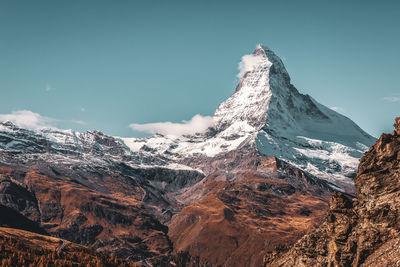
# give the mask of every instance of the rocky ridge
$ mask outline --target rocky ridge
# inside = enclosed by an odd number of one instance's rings
[[[276,251],[267,255],[265,259],[265,266],[400,266],[400,253],[398,246],[400,239],[400,223],[399,218],[400,210],[400,136],[397,132],[400,128],[400,119],[396,118],[396,130],[391,134],[382,134],[378,140],[361,159],[357,175],[354,180],[357,191],[357,198],[351,200],[339,193],[335,193],[332,198],[326,221],[315,232],[308,234],[302,238],[291,248],[287,252],[281,251]]]

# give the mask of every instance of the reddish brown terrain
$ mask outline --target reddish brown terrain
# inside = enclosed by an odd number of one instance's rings
[[[195,195],[200,197],[177,213],[168,224],[169,228],[169,235],[174,245],[174,252],[187,251],[193,257],[198,259],[204,264],[232,266],[261,266],[265,253],[280,245],[287,245],[292,244],[304,234],[317,226],[325,215],[331,190],[327,183],[313,177],[275,158],[259,157],[250,162],[255,163],[253,167],[247,166],[247,171],[239,171],[246,168],[242,166],[232,173],[228,174],[224,172],[217,171],[205,178],[200,185],[183,195],[190,199]],[[207,192],[202,194],[198,192]]]
[[[139,188],[128,184],[120,185],[107,177],[102,182],[97,181],[103,188],[107,187],[111,191],[104,193],[91,189],[68,177],[61,177],[44,175],[34,171],[25,172],[25,171],[2,167],[0,171],[0,208],[6,212],[1,214],[0,220],[6,220],[9,209],[20,215],[18,218],[2,222],[2,225],[6,225],[59,237],[84,245],[89,245],[103,252],[112,253],[117,256],[139,261],[144,258],[151,260],[156,257],[155,261],[162,261],[169,256],[172,245],[167,235],[168,229],[151,215],[147,214],[142,205],[143,191]],[[112,189],[119,189],[113,193]]]
[[[29,266],[36,267],[53,266],[108,266],[131,267],[138,266],[134,263],[114,257],[110,257],[96,252],[92,249],[60,239],[17,229],[0,227],[0,266],[4,267],[13,266]]]
[[[333,192],[328,183],[310,175],[274,157],[260,157],[255,154],[248,154],[245,160],[237,160],[237,152],[223,159],[230,172],[215,170],[195,186],[184,188],[165,199],[177,199],[166,214],[172,213],[172,218],[152,210],[155,201],[147,189],[130,182],[120,176],[111,177],[96,175],[87,179],[90,185],[95,184],[97,188],[86,185],[69,176],[51,175],[32,170],[28,171],[21,168],[4,167],[0,168],[0,207],[4,212],[13,211],[18,218],[7,221],[2,217],[2,225],[23,229],[62,238],[72,242],[92,247],[98,251],[135,261],[139,264],[158,264],[169,265],[171,260],[185,264],[193,263],[194,258],[200,263],[216,266],[223,263],[233,266],[261,266],[264,254],[280,245],[291,245],[304,234],[317,226],[324,216],[330,194]],[[189,260],[176,257],[183,252],[189,254]]]
[[[400,260],[400,134],[400,119],[397,117],[394,134],[383,134],[378,140],[362,158],[357,175],[354,180],[357,192],[357,199],[351,200],[338,193],[334,194],[330,202],[330,207],[326,221],[314,232],[306,235],[287,251],[276,251],[266,255],[265,266],[386,266],[400,266]]]

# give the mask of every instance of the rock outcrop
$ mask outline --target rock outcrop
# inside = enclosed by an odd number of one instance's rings
[[[395,128],[395,132],[394,130],[393,135],[395,135],[400,134],[400,117],[397,117],[395,120],[395,124],[393,125]]]
[[[399,135],[383,134],[378,140],[361,159],[357,175],[354,180],[357,192],[357,199],[350,200],[340,193],[333,194],[326,220],[317,231],[306,235],[287,251],[284,249],[270,253],[265,257],[265,266],[400,266],[400,139]],[[399,125],[400,119],[396,118],[396,129]]]

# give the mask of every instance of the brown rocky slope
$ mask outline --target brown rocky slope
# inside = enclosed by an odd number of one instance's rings
[[[278,246],[291,245],[307,232],[317,227],[325,216],[330,196],[333,191],[328,183],[310,175],[275,157],[260,157],[252,153],[243,154],[234,152],[225,156],[220,162],[230,167],[224,172],[217,159],[212,163],[219,166],[218,170],[214,171],[194,187],[185,189],[186,193],[181,191],[177,197],[181,202],[186,204],[182,211],[174,215],[168,224],[169,230],[168,234],[174,245],[174,252],[179,254],[180,251],[188,252],[195,262],[191,261],[185,266],[262,266],[264,254]],[[240,160],[235,159],[240,156]]]
[[[326,221],[314,232],[306,235],[287,251],[276,251],[267,255],[265,259],[265,266],[400,266],[400,163],[400,119],[396,118],[396,130],[391,134],[383,134],[378,140],[361,159],[357,175],[354,180],[358,197],[352,201],[339,193],[335,193],[330,202],[330,207]]]
[[[118,183],[118,178],[114,177],[113,182],[106,183],[112,178],[106,177],[99,185],[106,186],[110,192],[103,193],[99,190],[94,190],[69,177],[50,175],[18,168],[0,167],[0,225],[58,237],[76,243],[94,248],[98,251],[139,262],[143,260],[148,261],[162,262],[169,257],[172,245],[167,235],[168,228],[161,223],[143,207],[144,193],[137,186],[127,183],[122,186]],[[97,176],[90,179],[99,179]]]
[[[210,174],[194,186],[183,188],[166,199],[174,200],[180,204],[169,206],[176,210],[169,209],[162,197],[157,198],[157,194],[152,195],[150,189],[141,184],[132,182],[122,173],[115,171],[112,177],[98,173],[83,178],[75,172],[62,172],[52,173],[43,168],[30,167],[0,166],[0,225],[46,234],[86,246],[90,246],[98,251],[134,261],[143,266],[169,266],[172,254],[189,253],[193,259],[206,266],[261,266],[264,254],[278,245],[291,245],[304,234],[318,225],[324,216],[332,189],[328,182],[317,178],[274,157],[261,157],[250,149],[245,152],[233,152],[212,162]],[[165,213],[172,212],[172,219],[162,223],[150,208],[157,203],[161,206],[166,206]],[[164,172],[160,180],[168,177]],[[188,264],[187,259],[183,259],[183,265]],[[179,265],[179,258],[174,261]],[[11,219],[10,212],[15,215]],[[139,173],[143,176],[147,173]]]

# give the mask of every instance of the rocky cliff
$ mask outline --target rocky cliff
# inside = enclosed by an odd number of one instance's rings
[[[354,180],[357,192],[357,198],[352,200],[339,193],[335,193],[332,197],[326,221],[314,232],[306,235],[287,251],[283,249],[268,254],[265,258],[265,266],[400,266],[400,260],[400,169],[400,133],[394,130],[393,134],[382,134],[378,140],[361,159],[357,175]],[[400,119],[397,117],[395,126],[398,130],[400,125]]]

